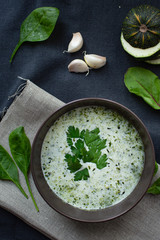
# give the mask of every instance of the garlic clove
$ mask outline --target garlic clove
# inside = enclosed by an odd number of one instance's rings
[[[72,61],[68,66],[69,73],[70,72],[80,73],[89,72],[89,68],[85,62],[83,60],[79,59],[76,59]]]
[[[78,51],[82,48],[83,44],[83,40],[82,36],[80,32],[76,32],[78,33],[73,33],[73,36],[68,46],[68,51],[66,52],[73,53]]]
[[[85,54],[84,57],[84,59],[88,66],[92,68],[97,69],[103,67],[106,63],[106,57],[101,56],[94,54]]]

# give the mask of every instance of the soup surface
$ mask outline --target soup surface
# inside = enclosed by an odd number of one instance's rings
[[[102,107],[95,106],[91,107],[80,107],[65,114],[58,119],[49,130],[45,137],[42,148],[41,155],[41,163],[44,176],[49,186],[58,197],[69,204],[81,209],[93,210],[94,209],[102,209],[115,204],[121,201],[129,195],[134,189],[138,183],[144,167],[144,149],[142,141],[136,129],[123,117],[116,112]]]

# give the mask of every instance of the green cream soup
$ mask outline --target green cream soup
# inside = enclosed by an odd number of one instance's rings
[[[41,163],[44,176],[48,184],[55,194],[65,202],[78,208],[87,210],[102,209],[115,204],[121,201],[129,195],[134,189],[138,183],[144,167],[144,147],[138,132],[129,122],[116,112],[102,107],[80,107],[65,114],[58,119],[49,130],[45,137],[42,148],[41,155]]]

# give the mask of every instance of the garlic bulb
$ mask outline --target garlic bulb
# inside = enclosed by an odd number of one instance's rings
[[[80,73],[89,72],[89,68],[85,62],[83,60],[79,59],[76,59],[72,61],[68,66],[69,73],[70,72]]]
[[[84,59],[88,66],[92,68],[97,69],[103,67],[106,63],[106,57],[101,56],[94,54],[85,54],[84,57]]]
[[[73,36],[68,46],[68,51],[66,52],[72,53],[76,52],[82,48],[83,44],[83,40],[82,36],[80,32],[76,32],[78,33],[73,33]]]

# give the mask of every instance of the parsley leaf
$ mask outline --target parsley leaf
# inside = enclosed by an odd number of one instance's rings
[[[100,158],[101,154],[101,150],[105,148],[106,146],[106,139],[102,140],[100,139],[99,132],[100,132],[98,128],[95,129],[91,131],[87,130],[86,131],[84,134],[84,140],[86,144],[87,145],[89,150],[85,156],[84,154],[84,162],[92,162],[96,163],[98,169],[104,168],[102,166],[102,161],[104,162],[103,165],[105,168],[106,164],[107,163],[105,163],[107,159],[106,157]]]
[[[68,137],[67,140],[68,145],[71,146],[73,145],[72,139]]]
[[[75,126],[69,126],[68,128],[67,137],[70,138],[79,138],[80,136],[79,129],[74,127]]]
[[[73,154],[75,154],[78,158],[82,158],[83,152],[85,148],[84,147],[84,142],[80,139],[78,139],[75,144],[75,146],[71,146],[71,150]]]
[[[66,154],[65,156],[65,160],[68,164],[68,168],[70,172],[75,173],[74,179],[75,181],[82,180],[87,180],[89,176],[89,173],[87,168],[86,168],[82,170],[78,171],[82,166],[79,161],[83,161],[84,163],[89,162],[95,163],[98,169],[101,169],[107,166],[107,155],[105,154],[101,155],[101,150],[105,148],[106,146],[106,139],[101,139],[99,135],[100,131],[99,128],[95,128],[94,130],[90,131],[88,129],[86,130],[79,131],[79,129],[74,127],[75,126],[69,126],[67,132],[66,131],[67,137],[67,142],[70,147],[72,155],[70,154]]]
[[[76,181],[80,180],[84,179],[82,180],[87,180],[89,177],[89,173],[87,168],[86,168],[82,170],[77,172],[76,174],[75,172],[74,180]]]
[[[99,134],[98,136],[99,132],[99,129],[97,128],[95,129],[91,131],[90,131],[87,129],[84,133],[84,139],[87,146],[91,144],[97,139],[99,139]]]
[[[81,166],[80,161],[76,158],[77,157],[73,155],[73,156],[69,154],[65,154],[65,159],[64,159],[68,164],[68,168],[72,174],[72,172],[75,172],[80,169],[82,165]]]
[[[107,163],[106,164],[107,159],[107,155],[105,154],[104,154],[98,159],[97,163],[97,167],[98,169],[102,169],[102,168],[106,167]]]

